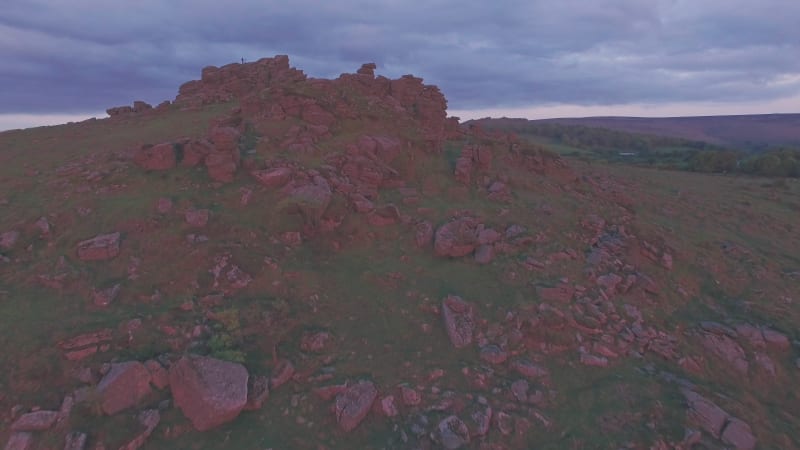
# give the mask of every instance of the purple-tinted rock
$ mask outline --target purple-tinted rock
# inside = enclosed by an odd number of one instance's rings
[[[335,403],[335,412],[337,421],[341,429],[347,432],[351,431],[357,427],[367,416],[377,396],[377,391],[373,383],[368,381],[362,381],[355,384],[337,396]]]
[[[110,369],[97,386],[97,390],[101,397],[102,401],[101,405],[104,412],[109,415],[113,415],[126,409],[135,407],[152,392],[150,385],[151,375],[143,364],[137,361],[131,361],[122,363],[112,364]]]
[[[246,368],[240,364],[207,357],[186,357],[182,358],[169,369],[170,386],[175,403],[190,420],[198,431],[205,431],[235,419],[247,403],[247,386],[249,377]]]
[[[472,343],[475,324],[473,307],[458,296],[448,295],[442,303],[442,315],[447,333],[454,347],[458,348],[462,348]]]

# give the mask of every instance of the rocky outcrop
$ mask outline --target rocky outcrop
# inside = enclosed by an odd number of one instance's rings
[[[247,404],[248,396],[248,372],[241,364],[219,360],[211,357],[185,356],[169,368],[169,382],[175,403],[198,431],[208,430],[235,419]]]
[[[470,184],[474,173],[479,172],[486,173],[491,169],[492,159],[492,155],[491,151],[488,147],[473,145],[467,145],[462,148],[461,154],[456,161],[455,176],[458,181],[466,185]]]
[[[20,236],[20,232],[14,230],[8,231],[0,234],[0,248],[4,249],[9,250],[13,248],[17,242]]]
[[[195,106],[214,103],[226,102],[236,98],[242,98],[253,92],[257,93],[273,85],[287,84],[305,81],[307,76],[301,71],[290,67],[288,55],[279,55],[272,58],[264,58],[252,63],[242,64],[234,63],[221,67],[209,66],[202,69],[201,79],[185,83],[180,86],[178,96],[174,102],[180,106]]]
[[[151,105],[143,101],[138,101],[134,101],[133,106],[120,106],[107,109],[106,112],[109,116],[113,118],[130,116],[132,115],[150,112],[154,109]],[[164,107],[169,105],[168,101],[165,106],[160,105],[159,106],[160,109],[164,109]]]
[[[204,162],[210,178],[215,181],[227,183],[233,181],[236,172],[240,162],[239,141],[241,137],[241,133],[235,128],[228,126],[214,127],[209,134],[209,140],[213,145],[212,150],[205,157]]]

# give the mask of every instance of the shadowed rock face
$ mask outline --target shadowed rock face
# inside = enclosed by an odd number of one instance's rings
[[[169,374],[170,387],[176,404],[189,419],[197,430],[205,431],[235,419],[246,405],[248,398],[248,374],[246,369],[240,364],[220,360],[208,357],[186,356],[170,367]]]
[[[450,295],[442,302],[442,313],[443,319],[447,333],[453,346],[457,348],[462,348],[471,345],[474,331],[475,321],[473,307],[459,297]]]

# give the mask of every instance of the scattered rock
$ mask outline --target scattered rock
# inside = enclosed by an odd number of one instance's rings
[[[247,403],[248,371],[240,364],[208,357],[194,356],[185,356],[169,368],[170,385],[175,403],[198,431],[205,431],[235,419]]]
[[[50,429],[55,424],[59,417],[59,413],[56,411],[41,410],[24,414],[11,425],[11,431],[23,432],[42,431]]]
[[[328,344],[333,340],[333,336],[329,332],[323,331],[319,331],[317,332],[307,332],[302,335],[300,345],[302,351],[309,352],[322,352]]]
[[[455,348],[462,348],[472,343],[474,328],[475,328],[473,307],[458,296],[449,295],[442,301],[442,314],[446,330],[451,342]]]
[[[491,364],[501,364],[505,362],[508,358],[509,354],[498,346],[493,344],[489,344],[481,348],[479,354],[481,359]]]
[[[97,352],[101,346],[105,346],[112,338],[113,330],[109,329],[103,329],[98,331],[79,335],[61,342],[57,345],[65,352],[65,356],[68,360],[73,361],[81,360]]]
[[[93,304],[99,307],[106,307],[112,303],[116,298],[120,292],[121,286],[120,284],[116,284],[109,288],[102,290],[98,291],[94,291],[92,296]]]
[[[252,171],[251,174],[261,185],[271,188],[280,188],[287,184],[292,174],[292,170],[285,167],[280,167],[278,168]]]
[[[511,368],[522,375],[530,379],[534,379],[548,376],[549,372],[544,368],[534,363],[526,358],[520,358],[515,360],[511,364]]]
[[[20,236],[20,232],[14,230],[8,231],[0,234],[0,248],[4,249],[9,250],[14,247]]]
[[[375,208],[369,216],[368,220],[371,225],[376,226],[387,226],[396,224],[402,222],[402,216],[397,206],[390,204],[379,208]]]
[[[526,402],[528,397],[529,385],[526,380],[521,379],[513,382],[511,386],[511,391],[513,395],[518,401],[522,402]]]
[[[289,360],[283,359],[278,361],[273,369],[270,380],[270,388],[275,389],[289,381],[294,374],[295,370],[293,364]]]
[[[173,204],[171,199],[164,197],[162,197],[157,200],[156,205],[156,211],[161,214],[167,214],[172,210]]]
[[[477,221],[469,218],[464,218],[455,220],[439,227],[435,234],[434,244],[434,248],[436,256],[462,257],[470,254],[474,251],[478,244],[478,240]]]
[[[437,427],[433,437],[435,441],[439,442],[445,449],[452,450],[461,448],[470,443],[470,434],[467,425],[455,415],[451,415],[441,421]]]
[[[421,397],[419,393],[414,389],[406,386],[401,386],[401,393],[404,404],[408,406],[418,406],[421,402]]]
[[[575,293],[574,288],[565,284],[563,284],[556,287],[549,287],[537,286],[536,289],[537,293],[542,301],[565,303],[570,301]]]
[[[488,264],[493,260],[494,256],[494,247],[491,245],[482,245],[477,248],[474,255],[475,261],[479,264]]]
[[[121,236],[119,232],[109,234],[99,235],[87,240],[78,243],[77,250],[78,259],[85,261],[96,261],[112,259],[118,255],[120,251],[120,238]]]
[[[103,412],[109,415],[113,415],[126,409],[137,406],[141,401],[151,394],[150,382],[151,378],[150,373],[144,365],[136,360],[128,362],[112,364],[110,369],[97,386],[97,390],[101,397],[101,405]]]
[[[381,409],[385,416],[390,417],[396,417],[399,413],[395,400],[394,396],[390,395],[382,398],[380,404],[381,402]]]
[[[477,403],[472,407],[468,417],[465,422],[469,429],[471,437],[483,436],[488,434],[490,428],[492,416],[492,408],[487,404],[483,404]]]
[[[581,353],[580,358],[580,362],[585,365],[589,366],[602,367],[607,367],[609,362],[607,358],[605,357],[593,355],[586,353]]]
[[[725,428],[721,435],[722,441],[738,450],[753,450],[756,446],[756,439],[752,432],[750,427],[748,424],[737,418],[731,418],[725,427]]]
[[[5,450],[32,450],[34,447],[34,438],[32,433],[26,432],[14,432],[10,434],[9,440],[6,442]]]
[[[186,223],[193,227],[205,227],[209,220],[210,212],[208,209],[192,209],[185,212],[185,217]]]
[[[84,450],[86,447],[88,435],[85,433],[77,431],[72,431],[67,434],[65,438],[65,443],[64,450]]]
[[[47,218],[43,216],[35,221],[34,226],[39,232],[41,237],[45,237],[50,234],[51,230],[51,226]],[[0,235],[0,242],[2,242],[2,238]]]
[[[335,415],[340,428],[346,432],[352,431],[366,418],[377,396],[377,391],[373,383],[368,381],[362,381],[351,386],[341,394],[337,396],[335,404]]]

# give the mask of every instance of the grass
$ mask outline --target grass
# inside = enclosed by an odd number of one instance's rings
[[[689,379],[707,392],[722,392],[721,406],[752,424],[765,448],[796,444],[797,395],[780,391],[796,382],[793,353],[771,353],[780,373],[774,381],[735,379],[721,361],[710,361],[703,374],[693,375],[653,354],[615,359],[607,369],[580,366],[578,347],[598,338],[567,325],[557,314],[541,311],[536,285],[559,285],[561,278],[588,288],[579,301],[547,304],[564,314],[578,315],[578,307],[602,299],[583,259],[593,235],[579,224],[591,213],[632,233],[629,251],[616,256],[601,272],[639,271],[653,277],[663,289],[661,295],[621,294],[607,302],[619,314],[624,303],[641,309],[647,325],[677,338],[681,355],[704,354],[691,332],[701,320],[769,325],[797,338],[796,280],[778,274],[800,266],[795,220],[800,200],[800,185],[748,178],[705,175],[616,165],[572,163],[578,182],[529,171],[497,144],[489,180],[507,177],[512,194],[508,202],[489,201],[480,182],[464,187],[451,175],[464,141],[449,142],[438,156],[414,150],[419,139],[412,127],[400,123],[414,158],[397,159],[409,171],[408,186],[418,188],[419,204],[405,205],[400,190],[382,189],[377,204],[395,203],[411,222],[383,227],[370,226],[365,215],[353,214],[343,194],[335,194],[334,207],[345,212],[343,224],[333,232],[305,235],[303,244],[293,249],[280,241],[281,232],[303,230],[302,218],[280,210],[281,190],[263,188],[241,172],[233,183],[214,188],[202,168],[145,173],[116,154],[139,145],[204,135],[210,119],[226,113],[233,103],[157,116],[45,128],[0,134],[0,185],[9,204],[0,206],[0,231],[21,230],[20,244],[3,252],[12,262],[0,267],[0,357],[1,407],[19,404],[57,408],[63,395],[81,385],[70,373],[84,364],[95,367],[114,358],[142,360],[188,348],[245,364],[251,374],[268,375],[274,366],[273,351],[292,361],[301,377],[332,376],[321,382],[294,381],[272,392],[266,406],[208,433],[193,432],[175,407],[164,411],[162,424],[147,444],[153,448],[391,448],[399,446],[399,430],[409,431],[411,417],[393,420],[372,416],[351,434],[338,431],[328,403],[311,393],[315,387],[367,378],[377,384],[383,396],[399,385],[420,386],[424,397],[434,399],[433,389],[490,398],[494,408],[522,416],[523,406],[510,407],[509,385],[520,376],[505,366],[491,368],[493,390],[476,388],[470,374],[487,370],[474,346],[455,351],[447,337],[438,308],[446,295],[459,295],[474,305],[481,333],[502,330],[490,339],[512,339],[516,318],[530,313],[532,322],[519,326],[524,338],[535,342],[519,354],[535,359],[552,372],[549,380],[531,380],[532,388],[554,391],[554,399],[540,411],[554,422],[552,429],[536,424],[515,446],[543,448],[608,448],[629,444],[646,448],[658,440],[681,441],[687,412],[677,385],[663,374]],[[439,226],[465,210],[502,234],[509,225],[522,224],[536,241],[481,266],[470,258],[446,260],[414,245],[415,220],[423,218]],[[363,134],[391,134],[392,128],[384,122],[342,121],[315,153],[293,156],[278,144],[294,121],[259,124],[247,132],[244,147],[263,161],[285,158],[316,168]],[[104,328],[115,329],[114,349],[78,363],[66,362],[56,344],[60,339]],[[82,409],[72,424],[109,444],[121,443],[135,431],[130,414],[109,418]],[[123,232],[121,255],[108,262],[81,262],[74,251],[77,241],[114,230]],[[664,242],[674,252],[675,268],[670,272],[639,255],[638,241]],[[209,271],[222,254],[253,279],[247,287],[229,290],[224,272],[218,280]],[[330,349],[320,354],[300,351],[300,338],[307,330],[326,330],[334,336]],[[121,284],[120,297],[106,310],[91,305],[91,291]],[[202,229],[189,228],[181,213],[190,208],[209,208],[212,220]],[[42,287],[38,276],[68,275],[61,290]],[[43,215],[52,223],[52,237],[42,237],[30,224]],[[173,200],[173,212],[158,215],[153,207],[160,196]],[[133,318],[142,320],[142,328],[129,339],[120,328]],[[391,111],[364,102],[373,118],[391,117]],[[486,441],[506,445],[511,441],[493,428]],[[631,196],[633,208],[623,208],[613,192]],[[545,265],[530,271],[522,263],[529,255]],[[207,235],[207,243],[188,244],[188,233]],[[210,335],[186,339],[197,326],[210,328]],[[241,188],[253,190],[250,205],[240,205]],[[85,181],[92,169],[105,173],[102,181]],[[554,254],[573,250],[577,259],[557,260]],[[428,382],[428,375],[439,368],[446,374],[438,381]],[[433,426],[446,413],[429,413]],[[551,150],[570,153],[576,150],[552,145]],[[722,243],[734,244],[739,251],[725,251]],[[216,306],[207,298],[224,293]],[[57,170],[77,160],[76,168]],[[174,326],[174,336],[162,330]]]

